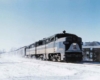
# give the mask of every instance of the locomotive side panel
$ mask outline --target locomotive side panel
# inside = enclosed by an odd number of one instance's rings
[[[30,55],[30,49],[26,49],[26,56]]]
[[[35,55],[35,46],[34,48],[30,48],[29,51],[29,55]]]
[[[55,42],[55,53],[60,53],[61,57],[62,62],[63,61],[65,56],[64,57],[65,53],[65,45],[64,44],[65,38],[59,38],[61,39],[57,39]]]
[[[54,41],[47,44],[46,45],[46,54],[53,53],[55,53],[54,46],[54,42]]]
[[[45,45],[40,46],[36,47],[36,52],[37,50],[36,54],[45,54]]]

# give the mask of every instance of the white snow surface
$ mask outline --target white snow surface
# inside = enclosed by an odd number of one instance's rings
[[[18,56],[6,55],[5,54],[0,56],[0,80],[100,80],[100,66],[98,65],[81,64],[70,63],[56,62],[44,61],[33,59],[27,58],[23,58]]]

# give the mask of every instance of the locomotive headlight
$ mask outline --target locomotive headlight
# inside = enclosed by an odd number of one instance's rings
[[[73,49],[77,49],[77,47],[76,43],[73,43]]]
[[[73,45],[76,45],[76,43],[73,43]]]

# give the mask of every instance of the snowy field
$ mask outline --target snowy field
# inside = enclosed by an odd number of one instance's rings
[[[47,61],[43,61],[32,59],[23,58],[16,56],[18,57],[12,56],[10,56],[4,55],[0,56],[0,80],[100,80],[100,66],[98,65],[81,64],[66,63],[52,62]]]

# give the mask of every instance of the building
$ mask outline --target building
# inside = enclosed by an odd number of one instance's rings
[[[83,61],[95,61],[99,62],[100,60],[100,43],[98,42],[85,42],[82,47],[83,53]]]

